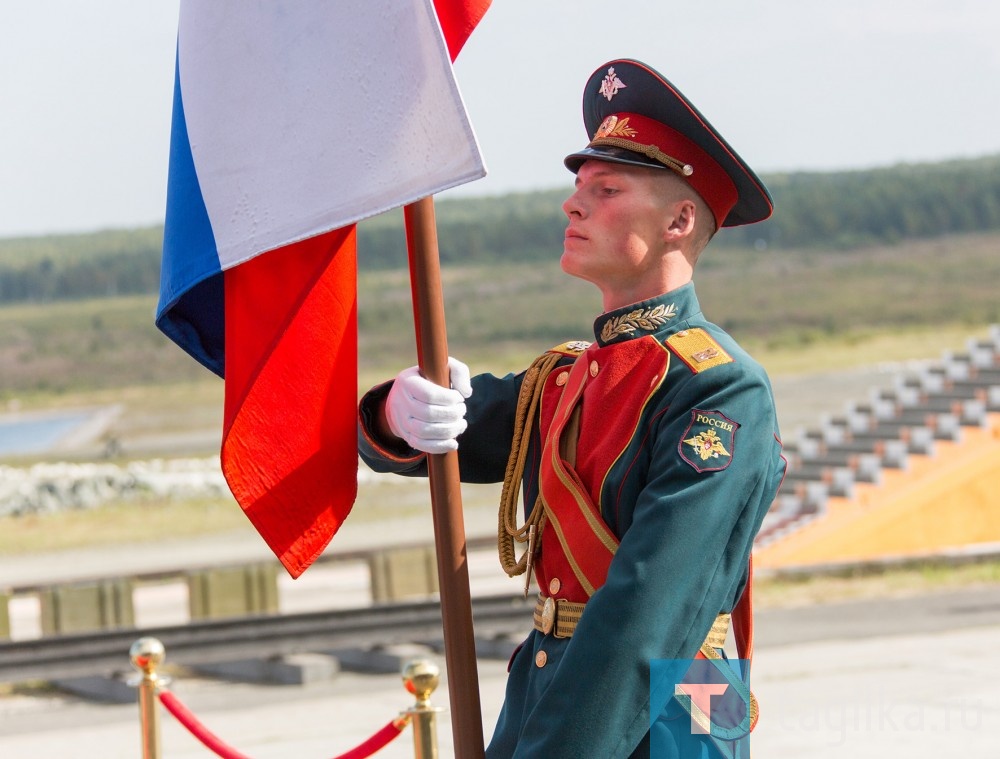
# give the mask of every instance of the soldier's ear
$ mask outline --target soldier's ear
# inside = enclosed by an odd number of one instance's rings
[[[665,236],[668,241],[676,241],[693,234],[695,230],[697,214],[697,207],[692,199],[682,199],[671,204],[670,215],[666,218],[667,224],[665,231]]]

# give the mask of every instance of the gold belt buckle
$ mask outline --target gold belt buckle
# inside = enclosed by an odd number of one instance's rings
[[[541,631],[547,635],[551,632],[555,625],[556,615],[556,603],[553,598],[547,597],[544,602],[541,614]]]

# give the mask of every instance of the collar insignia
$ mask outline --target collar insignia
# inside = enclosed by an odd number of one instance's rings
[[[599,93],[609,101],[617,94],[620,88],[625,88],[626,86],[616,74],[614,68],[610,67],[607,74],[602,81]]]
[[[609,319],[602,327],[600,338],[604,344],[624,335],[633,335],[638,328],[647,332],[654,332],[669,320],[676,316],[676,309],[674,304],[665,305],[661,304],[647,309],[637,309],[625,314]]]

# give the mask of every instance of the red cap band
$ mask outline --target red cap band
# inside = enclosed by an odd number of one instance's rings
[[[712,211],[717,227],[721,227],[725,219],[738,200],[737,188],[728,174],[710,155],[681,133],[658,121],[635,113],[622,112],[605,117],[589,146],[611,145],[640,153],[663,164],[678,173],[696,190]]]

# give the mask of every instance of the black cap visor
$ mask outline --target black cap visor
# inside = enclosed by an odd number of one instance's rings
[[[654,159],[637,152],[618,147],[607,145],[589,146],[568,156],[564,160],[564,164],[573,174],[577,173],[584,162],[588,160],[595,160],[660,169],[670,169],[666,165]]]

